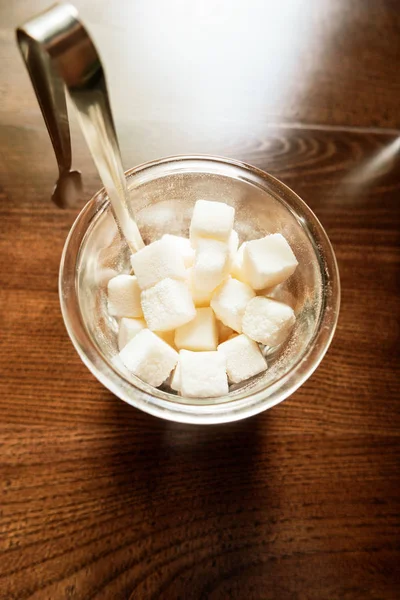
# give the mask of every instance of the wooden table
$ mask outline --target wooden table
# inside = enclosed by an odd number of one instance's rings
[[[303,197],[320,218],[334,244],[342,279],[342,308],[336,336],[323,363],[307,383],[280,406],[249,420],[224,426],[196,427],[163,422],[132,409],[101,386],[81,363],[65,332],[57,294],[57,274],[63,244],[77,210],[60,211],[49,202],[56,171],[52,150],[30,84],[14,42],[14,27],[48,5],[47,0],[0,2],[0,302],[0,452],[1,476],[0,521],[0,597],[6,599],[205,599],[312,600],[397,599],[400,595],[399,511],[400,391],[398,362],[399,312],[400,77],[400,12],[397,0],[209,1],[195,3],[136,0],[132,3],[75,1],[104,56],[125,166],[164,155],[202,152],[239,158],[261,167],[280,178]],[[74,163],[82,170],[86,186],[82,206],[101,185],[74,119]]]

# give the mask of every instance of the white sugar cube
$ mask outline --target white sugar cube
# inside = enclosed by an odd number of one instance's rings
[[[120,274],[119,272],[112,268],[99,266],[96,262],[93,268],[94,273],[93,276],[96,285],[100,287],[106,286],[111,279]]]
[[[234,230],[232,230],[228,242],[228,261],[227,272],[229,273],[232,269],[235,258],[238,250],[239,242],[239,238],[238,233]]]
[[[175,332],[174,330],[170,330],[168,331],[154,331],[158,336],[170,345],[170,346],[175,347],[175,343],[174,340],[175,336]]]
[[[135,375],[150,385],[157,387],[161,385],[168,377],[178,361],[178,353],[165,342],[148,329],[143,329],[123,348],[119,355],[122,362],[129,372]]]
[[[181,350],[179,355],[181,375],[181,392],[182,396],[203,398],[210,397],[216,397],[226,395],[229,391],[226,370],[226,360],[224,355],[218,351],[202,352],[193,352],[185,350]]]
[[[185,280],[186,276],[186,271],[183,257],[178,251],[175,243],[168,239],[163,238],[154,242],[140,250],[131,256],[131,264],[138,281],[140,288],[143,290],[150,288],[165,278],[170,278],[180,280]]]
[[[175,246],[177,253],[181,255],[183,259],[186,268],[192,267],[194,260],[194,251],[188,238],[186,238],[169,234],[164,234],[161,239],[165,239]]]
[[[108,311],[110,315],[117,317],[142,317],[143,314],[140,299],[140,290],[136,276],[121,274],[109,280],[107,288],[108,294]]]
[[[211,300],[211,306],[219,320],[232,329],[238,332],[242,332],[242,321],[245,310],[248,303],[255,296],[255,292],[247,284],[232,278],[229,278],[220,285],[214,293]]]
[[[223,343],[218,346],[218,352],[222,352],[226,359],[227,372],[229,380],[233,383],[238,383],[267,370],[267,363],[260,350],[258,344],[243,334],[241,334]]]
[[[216,350],[218,343],[218,334],[215,316],[213,310],[209,307],[196,309],[196,317],[188,323],[176,329],[175,334],[175,344],[178,349],[185,349],[195,351],[207,351]]]
[[[155,331],[169,331],[181,326],[193,319],[196,315],[195,307],[186,282],[168,278],[161,281],[152,287],[142,292],[141,297],[142,307],[145,319],[150,330]]]
[[[146,323],[144,319],[134,318],[122,318],[120,322],[118,336],[118,347],[120,351],[125,347],[128,342],[132,339],[143,329],[147,327]]]
[[[247,242],[243,242],[240,246],[233,258],[230,271],[232,276],[233,277],[245,283],[248,283],[246,278],[246,274],[243,265],[243,261],[244,249]]]
[[[190,231],[190,239],[193,247],[196,247],[199,238],[210,238],[224,242],[228,242],[233,226],[235,212],[234,208],[225,203],[203,200],[198,200],[195,205],[191,222]]]
[[[246,308],[242,323],[243,332],[252,339],[268,346],[275,346],[281,344],[288,336],[295,322],[295,315],[293,309],[289,306],[283,303],[267,298],[259,296],[251,300],[248,304]]]
[[[277,285],[292,275],[296,268],[298,263],[294,254],[285,238],[280,234],[272,234],[258,240],[254,240],[247,243],[243,252],[243,269],[247,280],[254,289],[259,290]]]
[[[196,307],[202,307],[209,306],[213,290],[209,291],[205,291],[196,287],[194,280],[193,267],[187,270],[188,276],[188,283],[189,287],[192,297],[194,303]]]
[[[228,274],[229,266],[229,249],[227,244],[219,241],[208,239],[199,239],[196,250],[192,275],[193,279],[193,283],[195,287],[205,293],[210,292],[215,289]]]
[[[284,303],[288,305],[293,309],[295,309],[297,303],[296,298],[291,291],[287,288],[287,284],[288,283],[284,282],[272,288],[268,288],[267,290],[263,290],[256,295],[262,295]]]
[[[232,265],[238,250],[239,242],[239,238],[238,233],[234,230],[232,230],[228,241],[229,255],[230,265]]]
[[[179,393],[181,390],[181,374],[180,361],[178,360],[177,364],[171,376],[170,385],[171,388]]]
[[[222,343],[226,341],[234,332],[231,328],[227,326],[219,320],[217,320],[218,336],[219,343]]]
[[[111,362],[119,373],[121,373],[126,379],[132,383],[136,383],[135,382],[132,375],[122,362],[118,353],[111,358]]]

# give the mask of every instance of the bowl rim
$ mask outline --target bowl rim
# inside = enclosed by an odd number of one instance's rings
[[[290,188],[278,179],[264,171],[245,162],[230,158],[202,154],[198,155],[178,155],[165,157],[140,164],[126,171],[125,175],[127,179],[142,171],[168,163],[200,161],[217,163],[237,167],[259,178],[279,191],[280,199],[284,202],[283,196],[289,196],[291,201],[288,207],[308,230],[309,236],[323,261],[325,268],[320,274],[329,282],[329,297],[324,296],[318,326],[303,356],[285,373],[270,385],[243,398],[217,403],[201,405],[161,399],[151,394],[151,386],[147,386],[148,392],[138,388],[124,378],[100,353],[90,336],[82,319],[76,287],[76,272],[81,247],[90,223],[109,207],[109,201],[104,187],[94,194],[78,214],[70,230],[64,245],[59,269],[59,295],[62,315],[69,336],[82,361],[97,379],[115,395],[129,404],[154,416],[173,421],[192,424],[214,424],[234,421],[249,417],[271,408],[291,395],[310,377],[325,356],[334,335],[340,310],[340,279],[338,266],[332,245],[320,221],[304,201]],[[71,243],[78,236],[79,252],[68,252]],[[72,286],[71,277],[65,277],[65,273],[74,273]]]

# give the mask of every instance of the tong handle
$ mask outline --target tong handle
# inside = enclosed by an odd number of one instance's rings
[[[67,89],[74,106],[85,138],[108,195],[118,227],[133,253],[144,246],[137,224],[130,213],[127,188],[104,72],[100,58],[90,36],[80,21],[76,8],[68,3],[56,4],[17,30],[17,37],[25,61],[51,138],[61,174],[65,168],[69,170],[71,165],[71,147],[64,84]]]
[[[58,4],[48,9],[17,29],[16,34],[19,47],[27,68],[54,150],[60,175],[67,172],[71,169],[71,143],[66,98],[66,92],[64,82],[56,65],[52,53],[54,46],[71,30],[77,17],[77,10],[71,4]]]

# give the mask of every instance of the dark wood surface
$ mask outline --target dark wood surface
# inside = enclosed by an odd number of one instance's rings
[[[278,176],[306,200],[324,224],[336,251],[342,279],[342,308],[337,332],[328,354],[312,378],[280,406],[249,420],[224,426],[196,427],[163,422],[134,410],[103,388],[81,363],[64,330],[57,294],[57,276],[61,250],[77,210],[60,211],[49,202],[57,172],[49,141],[14,42],[13,28],[48,3],[2,0],[0,10],[0,599],[148,599],[366,600],[397,599],[400,594],[399,508],[400,394],[398,359],[400,270],[400,209],[399,98],[400,14],[398,1],[330,0],[295,2],[207,2],[198,4],[175,2],[76,2],[105,57],[125,165],[173,153],[198,152],[217,153],[246,160]],[[101,185],[74,121],[74,158],[85,177],[85,202]]]

